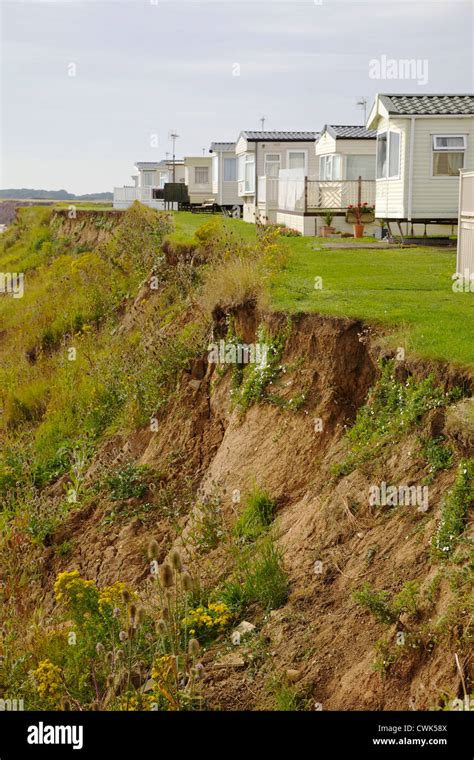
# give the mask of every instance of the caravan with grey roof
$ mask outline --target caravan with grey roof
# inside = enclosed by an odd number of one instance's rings
[[[356,206],[359,200],[372,209],[375,201],[375,152],[376,132],[359,125],[340,125],[326,124],[316,140],[313,149],[314,155],[311,172],[306,174],[293,170],[284,170],[280,172],[278,207],[276,221],[307,235],[321,235],[321,228],[326,225],[326,217],[331,216],[331,227],[338,233],[352,233],[352,222],[347,220],[351,206]],[[375,231],[372,211],[365,220],[366,230],[369,234]]]
[[[459,175],[461,170],[474,171],[474,94],[446,95],[378,94],[367,121],[368,128],[377,130],[375,214],[377,218],[398,224],[400,231],[406,234],[432,233],[441,225],[451,225],[452,230],[457,223],[459,199]],[[442,230],[446,233],[446,226]]]
[[[241,131],[236,145],[238,193],[243,203],[243,221],[264,223],[277,221],[279,177],[281,170],[295,170],[305,176],[316,171],[316,159],[314,149],[317,132],[278,131]]]

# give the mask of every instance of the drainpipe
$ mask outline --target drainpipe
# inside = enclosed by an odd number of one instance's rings
[[[407,218],[411,225],[412,222],[412,212],[413,190],[413,174],[414,152],[415,121],[415,117],[412,115],[411,120],[410,129],[410,142],[409,163],[408,186],[408,207]]]
[[[257,221],[258,201],[258,139],[255,142],[255,175],[254,179],[255,187],[254,199],[255,205],[255,216]]]

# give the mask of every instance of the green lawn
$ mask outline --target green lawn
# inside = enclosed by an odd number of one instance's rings
[[[383,325],[388,345],[405,347],[407,354],[448,361],[454,364],[474,367],[474,293],[453,293],[451,277],[456,268],[456,254],[454,249],[418,247],[418,248],[383,250],[374,249],[354,250],[319,249],[321,242],[335,242],[327,239],[295,237],[281,238],[289,253],[286,267],[275,277],[271,290],[271,302],[274,309],[295,313],[304,312],[359,318],[375,325]],[[255,225],[236,220],[186,212],[175,213],[177,232],[191,237],[195,230],[208,219],[221,218],[224,224],[250,240],[255,238]],[[316,277],[322,277],[322,290],[314,287]]]
[[[403,346],[407,352],[426,357],[447,360],[453,363],[474,366],[474,293],[453,293],[451,277],[456,267],[456,252],[444,249],[424,248],[397,250],[319,250],[312,238],[297,238],[286,241],[291,252],[285,269],[276,277],[272,287],[272,303],[275,309],[293,312],[310,312],[360,318],[372,323],[390,327],[389,343],[394,346]],[[314,289],[315,277],[322,277],[322,289]]]
[[[201,213],[196,213],[180,211],[178,212],[173,212],[176,224],[176,232],[180,234],[192,237],[198,227],[213,220],[217,220],[229,229],[238,231],[242,238],[248,240],[255,240],[256,234],[256,226],[240,220],[226,217],[221,214]]]

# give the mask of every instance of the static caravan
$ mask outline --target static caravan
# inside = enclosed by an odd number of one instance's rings
[[[212,142],[209,150],[212,160],[212,191],[215,196],[216,202],[222,209],[230,211],[236,216],[240,216],[242,208],[242,199],[238,194],[237,171],[237,158],[235,152],[236,143],[230,142]]]
[[[173,182],[180,183],[184,183],[185,179],[184,159],[176,159],[173,165],[172,159],[166,159],[159,162],[158,167],[158,188],[162,189],[166,183]]]
[[[215,195],[213,192],[211,171],[212,169],[212,159],[208,156],[193,156],[184,158],[185,182],[187,186],[191,205],[200,205],[206,201],[215,200]]]
[[[249,222],[276,222],[278,199],[278,186],[280,170],[297,170],[305,175],[316,170],[316,160],[314,146],[317,132],[265,131],[242,131],[236,143],[238,194],[243,204],[243,220]]]
[[[216,197],[216,202],[222,209],[234,212],[234,216],[241,215],[242,211],[242,199],[239,195],[237,183],[237,157],[235,154],[235,143],[227,142],[212,142],[209,150],[212,160],[212,191]]]
[[[315,144],[315,171],[305,177],[296,176],[294,172],[281,172],[277,221],[297,230],[306,235],[318,235],[321,227],[326,224],[324,215],[329,213],[332,217],[331,226],[338,232],[352,232],[352,225],[346,222],[348,207],[357,205],[359,200],[373,207],[375,200],[375,166],[376,132],[359,125],[334,125],[326,124]],[[371,234],[375,229],[375,225],[365,224],[366,233]]]
[[[127,209],[133,202],[138,201],[158,210],[164,209],[163,190],[165,182],[172,182],[174,176],[176,182],[185,182],[183,160],[176,159],[174,163],[170,160],[165,160],[158,162],[136,162],[135,167],[137,173],[132,175],[133,185],[114,187],[114,194],[113,207],[119,209]]]
[[[474,167],[474,96],[469,94],[459,95],[429,95],[377,94],[367,122],[368,127],[377,131],[375,214],[377,218],[398,223],[399,231],[403,233],[402,222],[406,223],[405,234],[426,233],[428,225],[456,225],[458,216],[459,170],[473,171]],[[424,229],[415,228],[424,224]]]

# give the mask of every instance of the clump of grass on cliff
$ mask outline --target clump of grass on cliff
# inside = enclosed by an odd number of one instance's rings
[[[257,231],[256,241],[243,241],[223,226],[215,239],[214,248],[218,253],[217,260],[214,256],[214,265],[206,273],[200,298],[200,304],[206,313],[212,314],[219,309],[225,311],[240,305],[250,304],[263,306],[266,302],[267,290],[272,275],[282,266],[286,251],[280,244],[278,232],[271,228],[260,227]],[[205,246],[208,241],[205,234],[203,243]]]
[[[245,502],[245,508],[235,524],[234,533],[237,537],[246,540],[254,540],[264,532],[272,523],[277,504],[275,500],[271,498],[267,491],[257,487],[255,487],[248,495]]]
[[[276,544],[272,536],[268,534],[261,537],[256,543],[239,547],[234,556],[234,569],[232,575],[224,584],[220,597],[235,611],[241,611],[256,603],[267,612],[283,605],[288,598],[289,588],[288,576],[284,568],[282,552]]]

